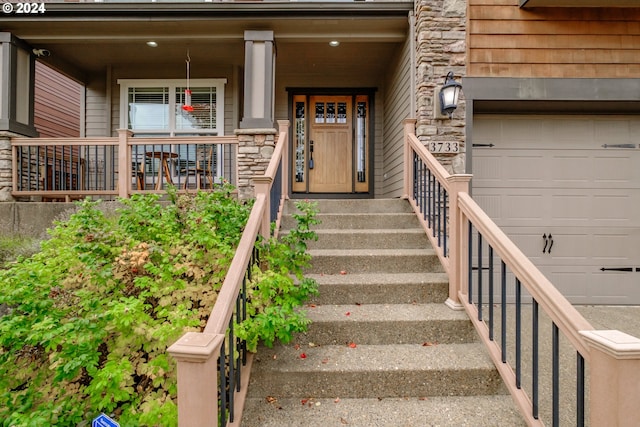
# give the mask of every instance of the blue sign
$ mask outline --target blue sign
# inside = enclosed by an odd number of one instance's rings
[[[92,427],[120,427],[120,424],[103,413],[92,421]]]

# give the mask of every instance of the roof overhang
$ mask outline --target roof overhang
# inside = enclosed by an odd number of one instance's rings
[[[149,3],[64,3],[46,2],[46,12],[39,14],[19,15],[15,14],[5,15],[0,23],[0,31],[9,32],[37,49],[47,49],[52,56],[40,59],[80,81],[86,81],[86,76],[110,66],[121,64],[164,67],[167,63],[183,65],[187,48],[192,58],[205,58],[207,64],[244,65],[244,30],[273,30],[278,47],[302,43],[309,44],[308,54],[311,58],[315,53],[315,47],[322,47],[333,39],[339,39],[343,45],[359,46],[363,49],[351,49],[373,57],[379,48],[381,53],[389,52],[389,45],[404,42],[408,32],[408,17],[414,6],[413,1],[387,2],[255,2]],[[145,43],[150,40],[156,41],[159,48],[149,48]],[[345,56],[345,61],[358,59]]]
[[[621,7],[640,7],[638,0],[520,0],[520,8],[545,7],[604,7],[608,8]]]

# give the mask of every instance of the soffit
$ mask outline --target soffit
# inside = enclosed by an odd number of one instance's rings
[[[244,65],[244,30],[273,30],[277,50],[300,44],[310,45],[304,54],[309,62],[322,61],[326,43],[335,38],[350,49],[343,48],[339,60],[354,63],[345,65],[358,66],[354,61],[370,62],[377,56],[394,51],[390,47],[404,42],[408,32],[408,16],[412,3],[403,2],[385,3],[368,2],[364,3],[262,3],[258,4],[228,3],[171,4],[167,3],[133,4],[94,3],[70,4],[47,3],[47,12],[39,16],[22,18],[14,15],[0,22],[0,31],[8,31],[38,49],[48,49],[52,55],[42,60],[78,79],[111,65],[134,66],[138,64],[163,66],[168,63],[184,62],[187,49],[193,58],[202,58],[210,65],[221,64]],[[153,49],[146,46],[148,40],[155,40],[159,46]],[[360,54],[355,57],[351,54],[355,51]]]

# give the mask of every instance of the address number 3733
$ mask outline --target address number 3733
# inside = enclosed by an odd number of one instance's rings
[[[459,142],[428,142],[428,150],[433,153],[459,153]]]

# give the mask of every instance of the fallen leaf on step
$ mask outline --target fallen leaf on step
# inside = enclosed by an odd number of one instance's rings
[[[343,418],[341,417],[340,419],[341,423],[345,425],[349,424],[348,421],[347,421]]]
[[[341,270],[340,273],[340,275],[346,275],[347,273],[347,271],[345,270]]]
[[[306,405],[308,403],[308,399],[302,399],[301,402],[302,405]]]
[[[307,357],[306,353],[301,353],[300,356],[301,359],[306,359]]]
[[[438,343],[436,342],[425,342],[421,345],[424,346],[431,346],[438,345]]]
[[[309,347],[316,347],[316,344],[312,342],[309,342]]]
[[[418,400],[423,401],[425,401],[429,399],[426,397],[419,397]]]
[[[347,345],[351,348],[355,348],[357,347],[356,343],[352,342]]]
[[[277,398],[276,398],[273,396],[267,396],[265,400],[267,401],[265,402],[272,404],[277,402]]]
[[[355,305],[357,306],[361,306],[362,304],[358,302],[356,302]]]
[[[327,358],[324,359],[320,362],[323,364],[327,364],[329,361],[329,359]]]
[[[346,312],[345,314],[346,316],[350,316],[352,314],[350,312]]]
[[[335,399],[334,402],[335,403],[339,403],[340,402],[340,398],[339,397]]]
[[[316,305],[314,304],[309,304],[309,307],[312,308],[316,308]]]
[[[300,346],[300,345],[296,343],[294,346],[295,351],[296,350],[299,350]]]

